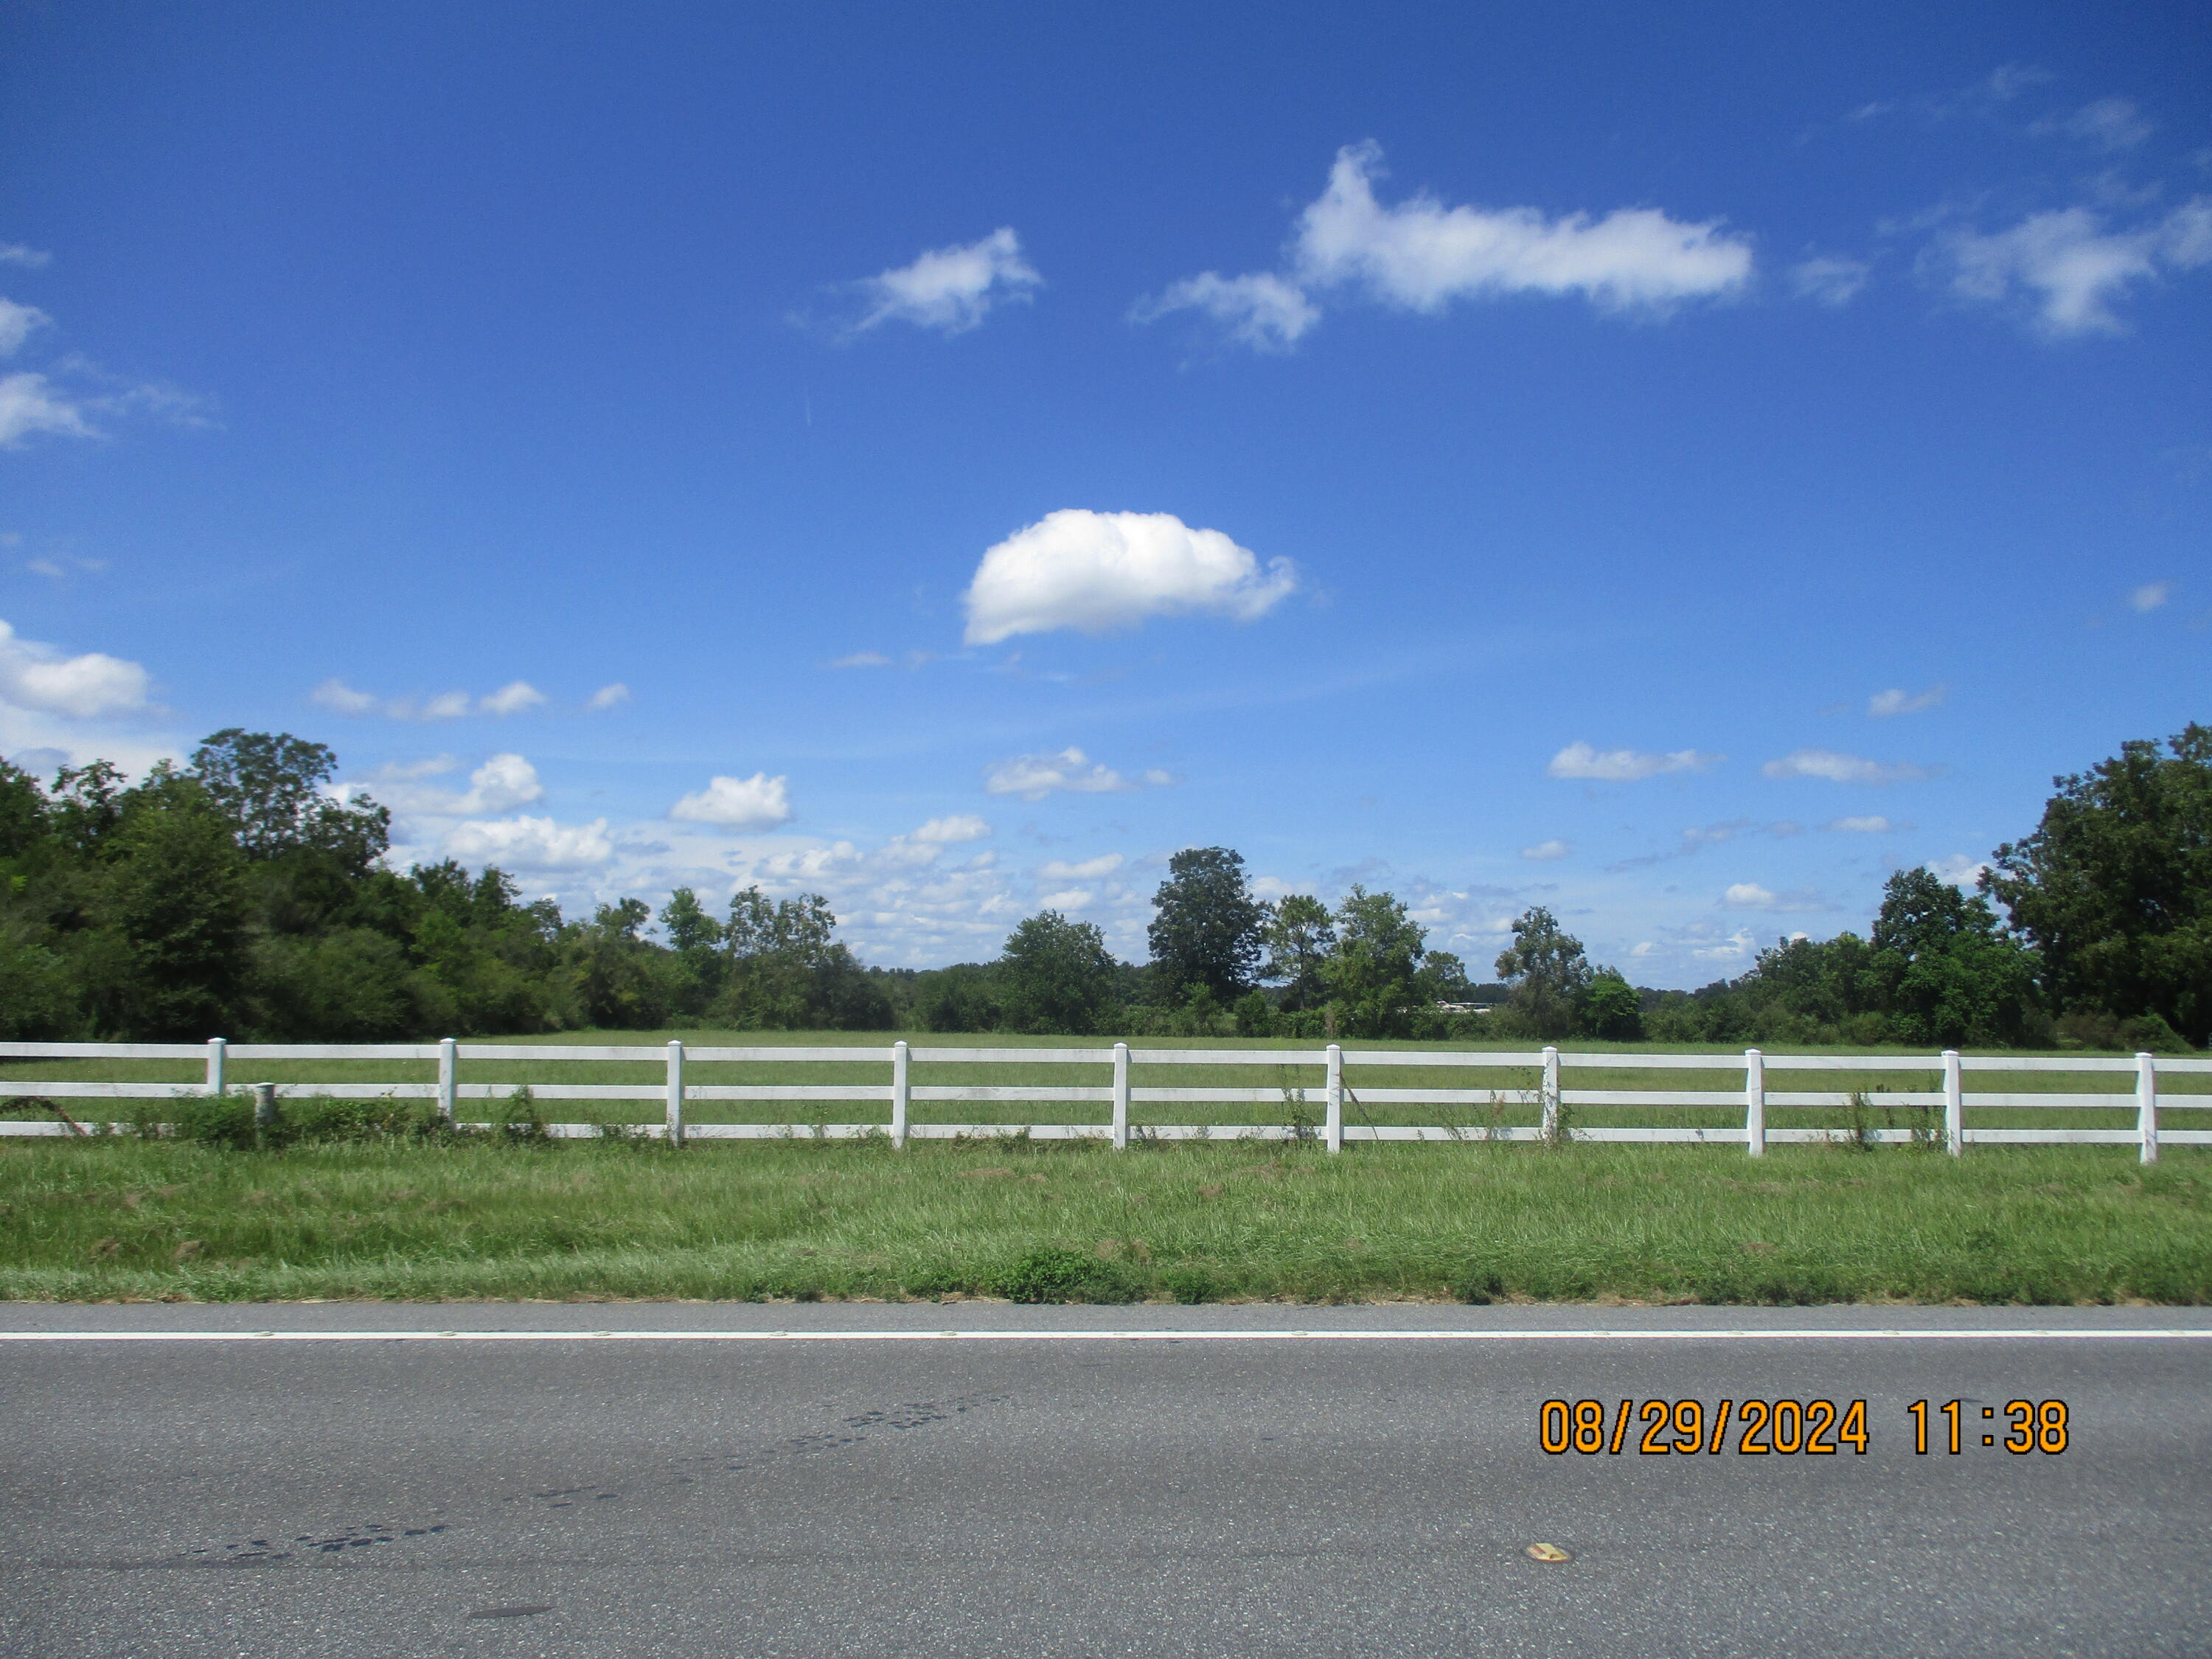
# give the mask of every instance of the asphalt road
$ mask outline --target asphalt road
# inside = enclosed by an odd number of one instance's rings
[[[2212,1340],[1778,1338],[1778,1331],[2212,1328],[2212,1316],[2175,1310],[1032,1309],[961,1307],[0,1307],[0,1654],[383,1659],[396,1656],[1433,1656],[2200,1655],[2212,1650]],[[1618,1453],[1546,1455],[1538,1445],[1542,1401],[1646,1399],[1867,1399],[1868,1454],[1697,1455]],[[430,1330],[1311,1330],[1284,1340],[21,1341],[18,1332],[427,1331]],[[2022,1397],[2068,1402],[2063,1455],[1980,1447],[1980,1409]],[[1966,1450],[1915,1456],[1908,1402],[1963,1399]],[[1331,1340],[1334,1331],[1649,1330],[1603,1340]],[[1530,1543],[1558,1545],[1572,1560],[1532,1561]],[[1691,1341],[1666,1334],[1733,1329],[1750,1335]]]

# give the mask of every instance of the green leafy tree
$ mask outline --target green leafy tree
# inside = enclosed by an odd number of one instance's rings
[[[724,988],[713,1012],[719,1022],[754,1029],[884,1029],[892,1020],[890,1000],[834,935],[838,922],[825,896],[814,893],[775,902],[755,885],[736,894],[720,937]]]
[[[1320,971],[1337,1012],[1340,1026],[1346,1035],[1369,1037],[1403,1035],[1410,1026],[1412,1012],[1424,1000],[1418,979],[1426,932],[1411,919],[1403,902],[1387,892],[1370,892],[1356,884],[1334,913],[1335,947]]]
[[[1984,888],[2006,907],[2014,930],[2038,951],[2045,984],[2060,1010],[2105,1013],[2120,1020],[2154,1016],[2196,1048],[2212,1041],[2212,726],[2193,723],[2164,744],[2134,740],[2085,774],[2060,777],[2034,833],[1998,848]]]
[[[1548,908],[1537,905],[1510,923],[1514,943],[1497,957],[1494,971],[1510,988],[1503,1013],[1511,1030],[1553,1042],[1575,1032],[1580,1002],[1594,975],[1581,941],[1565,933]]]
[[[1170,856],[1169,878],[1155,894],[1156,915],[1147,933],[1162,1000],[1180,1000],[1192,984],[1204,985],[1218,1002],[1227,1003],[1249,988],[1261,955],[1268,909],[1252,896],[1242,856],[1227,848],[1186,848]]]
[[[370,800],[341,801],[325,792],[337,769],[337,757],[327,746],[283,733],[252,732],[228,727],[206,738],[195,750],[188,770],[234,824],[238,847],[251,860],[268,860],[307,849],[333,856],[353,872],[365,871],[389,846],[389,813]]]
[[[1011,935],[993,977],[1005,1029],[1024,1033],[1092,1035],[1103,1029],[1114,1008],[1120,969],[1096,924],[1073,921],[1058,911],[1048,910],[1024,921]]]
[[[1644,1036],[1642,996],[1616,969],[1607,969],[1595,973],[1580,994],[1577,1006],[1577,1027],[1579,1034],[1607,1041],[1638,1041]]]
[[[1282,1006],[1302,1011],[1314,1006],[1327,993],[1320,969],[1336,944],[1335,927],[1329,912],[1318,898],[1305,894],[1287,894],[1270,906],[1262,939],[1267,955],[1259,977],[1283,985]]]
[[[1964,894],[1923,867],[1895,872],[1886,884],[1882,906],[1874,926],[1867,968],[1893,1030],[1905,1042],[1950,1047],[1966,1044],[2018,1043],[2040,1033],[2042,1023],[2033,957],[2015,940],[2005,937],[1984,899]]]
[[[87,991],[100,1029],[155,1041],[197,1041],[218,1033],[238,1000],[246,962],[245,860],[233,836],[230,818],[196,780],[173,772],[164,763],[143,784],[119,797],[114,827],[100,838],[101,868],[94,884],[93,918],[78,960],[87,971]]]

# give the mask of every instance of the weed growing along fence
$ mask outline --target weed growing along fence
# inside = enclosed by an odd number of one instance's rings
[[[279,1097],[429,1103],[449,1125],[481,1102],[495,1123],[510,1121],[519,1092],[537,1109],[571,1102],[595,1121],[546,1124],[555,1137],[643,1132],[674,1139],[884,1136],[902,1147],[911,1139],[1005,1135],[1110,1141],[1317,1139],[1333,1152],[1359,1141],[1692,1142],[1742,1146],[1754,1158],[1772,1143],[1924,1144],[1960,1153],[1972,1144],[2134,1145],[2148,1164],[2164,1144],[2212,1146],[2212,1128],[2160,1128],[2160,1113],[2212,1111],[2212,1059],[2081,1056],[1590,1053],[1285,1048],[1180,1048],[887,1046],[578,1046],[529,1044],[230,1045],[218,1037],[203,1044],[0,1042],[0,1065],[14,1071],[27,1061],[95,1062],[110,1071],[194,1068],[188,1079],[122,1077],[0,1080],[0,1098],[31,1103],[204,1101],[234,1093],[233,1066],[254,1063],[293,1079],[254,1087],[266,1116]],[[2089,1115],[2090,1127],[1988,1123],[1990,1115],[2050,1111]],[[56,1121],[0,1121],[0,1134],[67,1134],[86,1127],[57,1114]],[[1260,1073],[1222,1083],[1142,1082],[1190,1067]],[[1163,1109],[1208,1118],[1233,1107],[1264,1121],[1154,1121]],[[1772,1073],[1811,1073],[1841,1088],[1790,1090],[1770,1086]],[[828,1107],[878,1106],[867,1121],[828,1121]],[[939,1121],[934,1112],[965,1103],[990,1121]],[[393,1081],[358,1076],[375,1065],[435,1074]],[[784,1121],[714,1121],[717,1115],[777,1108]],[[1575,1071],[1601,1073],[1602,1087],[1566,1087]],[[1409,1076],[1406,1067],[1429,1074],[1418,1087],[1369,1079]],[[631,1123],[636,1103],[658,1105],[658,1121]],[[613,1080],[542,1081],[544,1071]],[[520,1066],[534,1074],[520,1084],[493,1076]],[[1039,1109],[1088,1121],[1040,1121]],[[1446,1120],[1407,1122],[1409,1110]]]

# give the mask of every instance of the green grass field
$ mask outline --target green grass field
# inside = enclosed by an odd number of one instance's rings
[[[988,1294],[1048,1300],[1421,1298],[1745,1302],[2203,1303],[2212,1293],[2212,1156],[2182,1149],[2143,1169],[2127,1148],[2002,1148],[1954,1159],[1923,1150],[1778,1147],[1759,1164],[1721,1148],[1675,1146],[1369,1145],[1335,1158],[1309,1146],[1170,1145],[1118,1153],[1089,1145],[994,1140],[916,1144],[784,1141],[706,1144],[349,1144],[247,1152],[120,1137],[0,1142],[0,1297],[64,1299],[922,1297]]]

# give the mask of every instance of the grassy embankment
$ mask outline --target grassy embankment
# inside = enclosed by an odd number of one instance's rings
[[[1778,1303],[1863,1299],[2046,1303],[2212,1299],[2212,1156],[2179,1147],[2146,1170],[2128,1147],[1979,1148],[1960,1161],[1921,1149],[1778,1146],[1759,1164],[1721,1146],[1358,1146],[1338,1158],[1307,1145],[1160,1145],[1119,1155],[1095,1146],[1014,1140],[920,1143],[902,1154],[880,1143],[704,1142],[678,1153],[655,1144],[335,1143],[241,1152],[155,1139],[0,1140],[0,1297],[63,1298],[1019,1297],[1030,1299],[1505,1297]],[[915,1111],[944,1121],[1082,1121],[1085,1108],[957,1102]],[[1139,1083],[1274,1085],[1273,1069],[1142,1067]],[[1280,1121],[1266,1106],[1169,1104],[1139,1113],[1156,1121]],[[580,1067],[481,1063],[464,1075],[508,1084],[587,1080]],[[2120,1126],[2125,1097],[2113,1112],[1980,1113],[1973,1121]],[[1585,1113],[1583,1121],[1740,1122],[1733,1109]],[[1376,1121],[1487,1121],[1489,1113],[1419,1105],[1376,1107]],[[1369,1078],[1381,1086],[1464,1086],[1466,1073],[1379,1067]],[[1533,1121],[1527,1073],[1499,1071],[1504,1121]],[[316,1067],[313,1080],[416,1081],[409,1067]],[[917,1066],[916,1081],[1007,1082],[1006,1068]],[[2082,1090],[2130,1081],[2027,1075],[1978,1085]],[[1030,1083],[1104,1082],[1103,1067],[1037,1066]],[[592,1109],[559,1102],[554,1117],[649,1118],[650,1103]],[[882,1081],[883,1066],[808,1067],[805,1081]],[[694,1117],[783,1117],[784,1108],[698,1106]],[[690,1081],[769,1081],[770,1073],[700,1066]],[[1729,1087],[1721,1073],[1669,1074],[1673,1086]],[[1833,1109],[1774,1113],[1776,1122],[1834,1123]],[[1925,1089],[1933,1079],[1875,1073],[1864,1083]],[[650,1066],[608,1069],[588,1080],[656,1079]],[[65,1074],[52,1061],[8,1066],[17,1077]],[[637,1042],[669,1036],[608,1033],[564,1040]],[[1606,1087],[1613,1073],[1572,1073],[1569,1086]],[[1628,1053],[1618,1084],[1651,1086]],[[1850,1088],[1856,1080],[1826,1073],[1804,1086]],[[67,1073],[116,1075],[123,1066],[84,1065]],[[252,1079],[296,1080],[257,1063]],[[839,1121],[878,1115],[843,1106]]]

